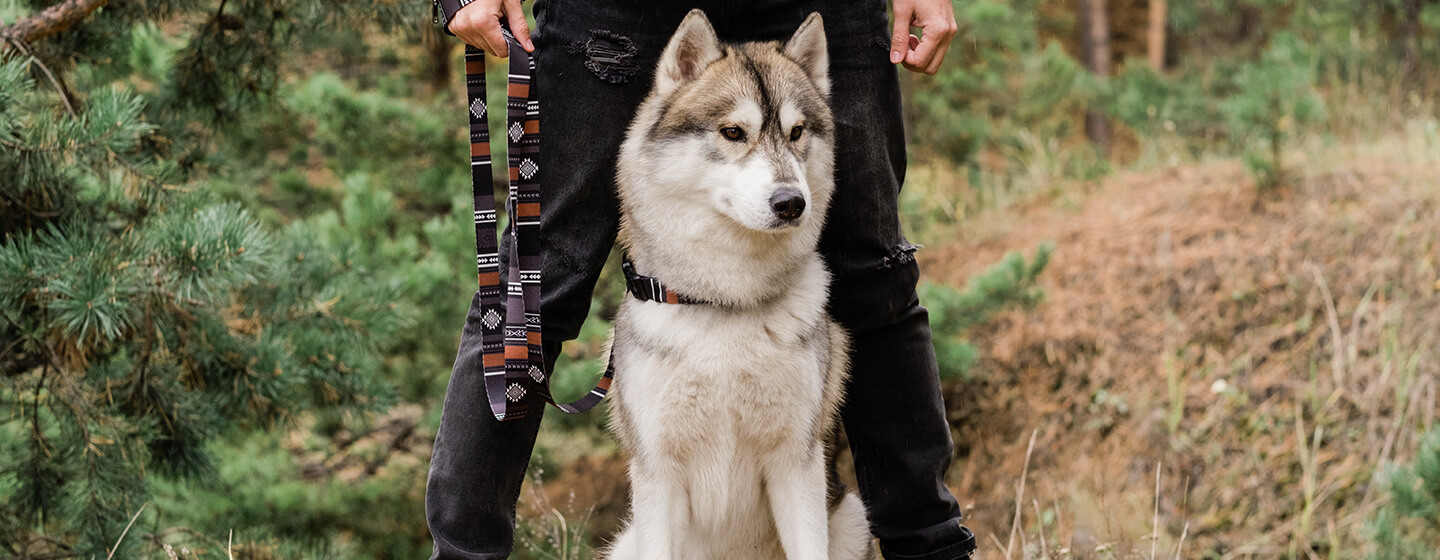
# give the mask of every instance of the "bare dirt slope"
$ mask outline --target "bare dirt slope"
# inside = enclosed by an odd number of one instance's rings
[[[971,337],[985,353],[974,379],[946,389],[958,454],[948,482],[970,512],[986,558],[1004,557],[1003,547],[1040,555],[1038,520],[1044,524],[1045,549],[1057,557],[1119,557],[1156,548],[1158,557],[1263,557],[1339,548],[1352,555],[1363,539],[1362,523],[1384,496],[1374,481],[1377,463],[1410,457],[1419,434],[1434,421],[1440,368],[1440,203],[1440,148],[1412,138],[1377,147],[1340,150],[1312,161],[1283,191],[1261,197],[1239,163],[1208,164],[1112,177],[1077,205],[1043,204],[1008,216],[1006,232],[921,252],[927,280],[959,285],[1010,250],[1030,250],[1044,240],[1055,241],[1055,256],[1042,278],[1047,300],[1031,312],[1013,312],[974,330]],[[1036,434],[1023,490],[1021,532],[1012,539],[1017,493],[1032,432]]]

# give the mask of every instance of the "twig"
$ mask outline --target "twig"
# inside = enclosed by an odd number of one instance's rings
[[[1314,554],[1311,546],[1308,541],[1308,534],[1317,502],[1316,493],[1316,480],[1319,463],[1318,455],[1323,435],[1323,426],[1316,420],[1313,439],[1308,445],[1306,441],[1307,437],[1303,419],[1302,405],[1297,402],[1294,407],[1298,445],[1303,476],[1302,484],[1303,488],[1304,505],[1292,547],[1301,546],[1310,556]]]
[[[1348,352],[1348,363],[1351,364],[1358,362],[1358,340],[1360,327],[1368,308],[1379,288],[1378,282],[1371,285],[1362,298],[1352,315],[1350,334],[1350,340]]]
[[[998,549],[1004,552],[1006,558],[1009,558],[1010,552],[1006,546],[998,540],[998,539],[992,531],[989,536]]]
[[[1320,289],[1326,306],[1327,321],[1332,332],[1332,375],[1337,389],[1343,388],[1344,367],[1343,358],[1343,331],[1339,325],[1338,312],[1324,276],[1319,267],[1311,262],[1310,267]]]
[[[1184,542],[1188,534],[1188,521],[1183,525],[1182,534],[1177,545],[1174,556],[1173,556],[1175,560],[1180,560],[1183,549]]]
[[[1157,460],[1155,482],[1154,515],[1153,513],[1150,560],[1154,560],[1158,538],[1159,507],[1160,499],[1160,481],[1161,469],[1163,462]]]
[[[1404,423],[1408,418],[1414,400],[1407,395],[1403,407],[1399,409],[1400,414],[1396,416],[1390,428],[1387,432],[1385,440],[1376,459],[1374,464],[1379,465],[1386,461],[1390,454],[1397,440],[1399,432],[1402,430]]]
[[[1045,537],[1045,529],[1042,515],[1039,508],[1037,499],[1032,498],[1032,504],[1035,512],[1037,525],[1037,530],[1040,540],[1040,552],[1041,558],[1048,558],[1048,548]]]
[[[107,555],[106,560],[111,560],[118,549],[125,536],[148,504],[143,504],[134,514],[116,542],[114,546]]]
[[[4,198],[8,200],[13,204],[17,205],[23,208],[33,216],[43,218],[57,217],[62,213],[58,211],[53,211],[39,210],[32,207],[21,199],[4,193],[0,193]],[[17,146],[19,145],[8,142],[0,142],[7,147]],[[24,148],[15,147],[18,150]]]
[[[1020,524],[1022,515],[1024,493],[1028,470],[1036,438],[1038,434],[1038,427],[1032,430],[1032,432],[1027,449],[1020,479],[1017,484],[1017,489],[1016,508],[1011,530],[1005,550],[1007,560],[1011,559],[1010,558]]]
[[[67,91],[61,85],[58,79],[44,63],[32,52],[27,43],[28,39],[10,35],[6,32],[15,26],[0,29],[0,37],[30,58],[32,63],[39,67],[59,94],[69,113],[73,117],[78,115],[72,104]],[[17,22],[16,26],[21,25]]]

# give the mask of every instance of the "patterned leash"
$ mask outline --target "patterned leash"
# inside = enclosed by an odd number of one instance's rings
[[[507,86],[508,188],[507,211],[512,221],[504,239],[510,246],[504,290],[499,275],[499,248],[496,232],[498,225],[494,194],[485,79],[485,52],[472,46],[466,46],[466,77],[470,127],[471,161],[479,293],[483,311],[481,316],[483,365],[486,390],[493,414],[501,421],[522,418],[537,408],[536,396],[572,415],[592,409],[606,396],[614,376],[613,352],[602,377],[592,390],[572,404],[555,403],[550,392],[541,343],[541,271],[543,263],[539,245],[540,216],[539,107],[533,60],[506,29],[501,29],[510,50]],[[628,292],[638,300],[672,304],[705,304],[710,302],[668,290],[659,280],[638,274],[628,258],[622,265]]]
[[[539,245],[541,187],[538,160],[540,146],[538,93],[534,79],[534,61],[507,30],[502,30],[509,47],[509,71],[507,83],[508,196],[506,207],[511,223],[504,240],[509,244],[506,281],[502,284],[499,274],[499,250],[496,233],[498,225],[491,167],[490,137],[488,131],[484,51],[471,46],[466,47],[466,77],[470,127],[472,181],[479,292],[483,311],[481,315],[483,366],[486,390],[493,414],[501,421],[522,418],[544,406],[536,396],[570,414],[589,410],[603,399],[613,378],[613,367],[608,367],[596,387],[577,401],[567,404],[555,403],[550,393],[541,343],[541,291],[540,276],[543,263]]]

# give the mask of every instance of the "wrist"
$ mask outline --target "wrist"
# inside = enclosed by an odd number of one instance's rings
[[[449,29],[449,25],[454,19],[456,14],[464,7],[469,4],[472,0],[432,0],[432,4],[435,15],[435,24],[440,25],[447,34],[453,34]]]

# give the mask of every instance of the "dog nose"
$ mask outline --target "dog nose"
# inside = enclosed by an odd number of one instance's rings
[[[794,220],[800,217],[804,212],[806,205],[803,195],[800,191],[792,188],[784,188],[775,192],[770,199],[772,209],[779,218],[786,220]]]

